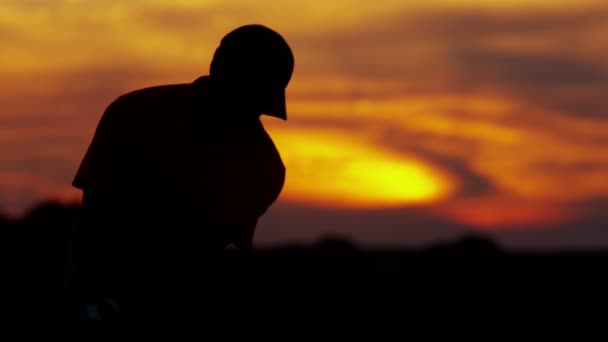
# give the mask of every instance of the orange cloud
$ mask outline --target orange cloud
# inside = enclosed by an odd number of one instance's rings
[[[361,208],[390,207],[433,202],[446,197],[452,193],[455,187],[454,180],[443,172],[417,158],[393,152],[389,152],[369,142],[335,130],[301,130],[288,128],[275,131],[272,136],[281,154],[287,169],[287,178],[282,197],[286,200],[296,202],[305,202],[332,207],[357,207]]]
[[[440,207],[436,210],[437,215],[444,216],[461,223],[484,229],[499,230],[528,229],[533,226],[537,229],[550,229],[554,226],[566,224],[581,219],[584,215],[583,211],[571,208],[567,205],[537,201],[531,201],[523,199],[507,199],[496,196],[483,196],[485,197],[469,200],[463,200]]]

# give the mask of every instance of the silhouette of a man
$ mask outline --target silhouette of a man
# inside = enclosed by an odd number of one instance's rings
[[[250,249],[257,221],[278,197],[284,184],[285,169],[279,154],[260,121],[260,115],[265,114],[286,120],[285,90],[291,78],[294,62],[290,47],[278,33],[262,25],[248,25],[236,29],[225,36],[216,51],[210,66],[210,73],[189,84],[165,85],[138,90],[121,96],[109,105],[100,121],[92,141],[73,182],[74,186],[83,190],[83,215],[79,231],[82,253],[98,279],[120,267],[131,268],[124,273],[138,272],[146,268],[157,269],[177,256],[192,260],[203,254],[221,251],[231,242],[241,249]]]

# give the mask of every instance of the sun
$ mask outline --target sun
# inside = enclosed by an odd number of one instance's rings
[[[367,208],[382,208],[433,202],[449,195],[453,189],[453,181],[441,171],[419,159],[386,150],[338,131],[322,130],[277,130],[270,133],[284,161],[287,171],[286,183],[281,196],[285,200],[332,207]]]

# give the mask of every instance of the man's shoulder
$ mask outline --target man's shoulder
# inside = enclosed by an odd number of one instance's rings
[[[110,136],[114,141],[120,136],[125,137],[130,135],[131,130],[146,125],[153,125],[160,119],[166,120],[169,116],[164,115],[169,111],[172,113],[178,113],[186,111],[191,98],[191,84],[171,84],[151,87],[135,90],[118,97],[108,105],[101,118],[95,134],[98,139],[105,139]]]
[[[173,84],[148,87],[132,91],[119,96],[111,105],[112,106],[147,105],[155,106],[159,103],[167,103],[167,101],[178,101],[186,99],[192,95],[192,84],[186,83],[182,84]]]

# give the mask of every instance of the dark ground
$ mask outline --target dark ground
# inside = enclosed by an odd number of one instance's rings
[[[517,253],[500,251],[490,240],[477,236],[464,237],[460,241],[419,250],[361,250],[344,240],[326,239],[313,246],[294,246],[256,251],[251,254],[227,252],[214,263],[213,269],[199,270],[188,286],[166,284],[161,287],[143,286],[116,294],[115,298],[121,305],[120,314],[95,322],[86,320],[73,303],[73,292],[66,283],[69,268],[68,257],[71,221],[79,208],[47,204],[36,209],[20,222],[0,221],[2,269],[2,319],[0,327],[1,334],[47,336],[59,334],[121,335],[145,334],[175,338],[181,336],[267,336],[302,337],[359,336],[376,338],[399,335],[446,336],[467,335],[502,336],[571,336],[576,337],[608,335],[608,281],[606,277],[608,252]]]

